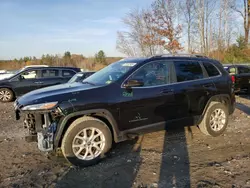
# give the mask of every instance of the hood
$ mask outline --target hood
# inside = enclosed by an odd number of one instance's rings
[[[0,74],[0,80],[8,79],[9,78],[13,76],[15,74]]]
[[[30,104],[37,104],[47,102],[51,102],[58,101],[59,103],[66,100],[73,95],[79,94],[79,92],[86,90],[93,89],[91,88],[101,87],[99,86],[93,86],[88,84],[76,83],[65,83],[67,84],[62,84],[48,87],[32,91],[26,94],[19,98],[18,99],[18,103],[23,106]]]

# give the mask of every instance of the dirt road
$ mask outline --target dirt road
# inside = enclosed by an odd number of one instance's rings
[[[230,123],[224,135],[215,138],[203,135],[195,126],[190,129],[174,130],[167,132],[163,131],[149,134],[142,136],[136,140],[128,141],[115,145],[108,158],[97,165],[82,169],[71,168],[63,159],[48,159],[44,153],[38,151],[35,143],[26,143],[23,138],[25,133],[22,127],[22,121],[16,122],[14,118],[12,103],[4,104],[0,104],[0,162],[1,166],[0,171],[0,187],[105,187],[109,188],[116,187],[122,188],[137,187],[215,187],[250,187],[250,98],[244,97],[237,97],[237,109],[230,119]]]

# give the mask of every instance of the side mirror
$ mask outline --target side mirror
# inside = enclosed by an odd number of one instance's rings
[[[24,78],[21,74],[18,78],[19,81],[22,81]]]
[[[144,85],[144,83],[142,81],[138,80],[128,80],[126,84],[124,84],[124,87],[128,88],[135,87],[140,87]]]

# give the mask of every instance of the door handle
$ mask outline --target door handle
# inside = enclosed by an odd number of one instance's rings
[[[163,89],[161,92],[161,94],[173,93],[174,91],[174,89]]]
[[[43,82],[33,82],[36,84],[43,84]]]
[[[202,86],[205,88],[215,87],[214,86],[214,84],[206,84]]]

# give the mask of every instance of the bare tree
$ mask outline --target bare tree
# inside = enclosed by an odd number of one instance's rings
[[[244,30],[245,36],[245,42],[248,43],[249,41],[249,37],[250,21],[250,8],[248,8],[248,4],[250,4],[250,2],[247,1],[249,0],[240,0],[243,5],[238,4],[236,3],[240,1],[238,0],[234,0],[232,4],[231,3],[231,8],[235,11],[240,14],[240,15],[243,19]]]
[[[175,53],[178,51],[183,49],[179,40],[181,37],[180,35],[182,31],[182,26],[178,24],[174,24],[178,21],[178,17],[176,15],[176,8],[178,4],[171,0],[156,0],[152,5],[152,12],[151,14],[147,14],[146,19],[148,23],[152,23],[151,28],[150,30],[154,31],[155,35],[149,34],[145,35],[145,44],[153,44],[161,46],[170,53]]]
[[[146,21],[146,17],[147,11],[145,10],[141,10],[137,9],[132,11],[128,14],[126,16],[123,20],[123,23],[127,26],[128,30],[129,31],[119,31],[117,34],[117,46],[116,46],[119,51],[129,56],[150,56],[156,54],[159,50],[159,46],[155,45],[156,44],[145,43],[145,35],[155,32],[151,29],[151,23]]]
[[[187,29],[188,51],[190,53],[192,52],[191,41],[191,32],[194,27],[194,20],[196,15],[195,14],[194,8],[195,10],[194,2],[195,4],[194,0],[185,0],[185,2],[180,4],[182,11],[183,9],[184,18],[187,24]]]

